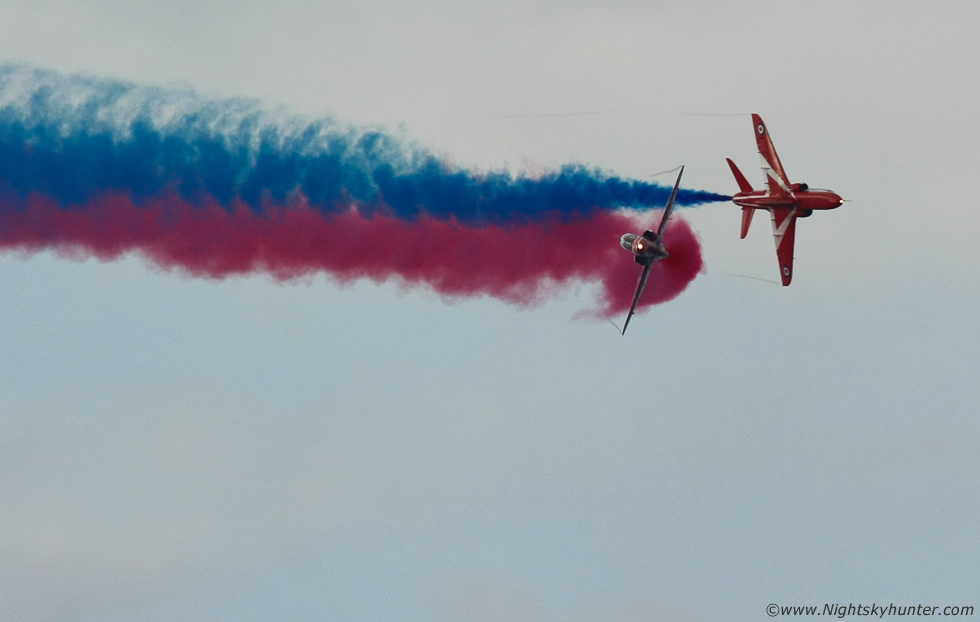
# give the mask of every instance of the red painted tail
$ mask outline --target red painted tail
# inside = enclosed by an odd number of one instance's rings
[[[731,159],[725,158],[735,178],[741,192],[745,193],[754,191],[751,185],[747,180]]]

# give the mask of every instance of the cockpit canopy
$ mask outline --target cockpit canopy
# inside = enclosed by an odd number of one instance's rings
[[[628,233],[621,236],[620,244],[624,249],[634,253],[634,243],[638,237],[642,237],[635,234]]]
[[[628,233],[621,237],[620,243],[623,248],[638,256],[646,256],[663,255],[664,250],[661,244],[657,241],[643,235]]]

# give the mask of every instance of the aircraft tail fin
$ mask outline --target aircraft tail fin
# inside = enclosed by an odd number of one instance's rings
[[[742,210],[741,232],[740,239],[744,239],[748,232],[754,215],[755,209],[750,207],[743,207]]]
[[[753,188],[735,164],[730,158],[726,158],[729,166],[735,178],[741,192],[752,192]]]

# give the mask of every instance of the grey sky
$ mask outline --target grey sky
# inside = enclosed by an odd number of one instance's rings
[[[758,218],[746,241],[738,239],[739,209],[728,203],[682,211],[700,235],[708,268],[679,299],[636,317],[625,340],[604,323],[572,318],[591,303],[593,290],[582,285],[529,312],[488,298],[448,304],[429,292],[364,282],[342,288],[323,278],[282,285],[263,277],[215,281],[182,279],[132,257],[115,263],[73,262],[52,254],[0,257],[0,618],[12,620],[515,620],[541,622],[765,619],[765,605],[882,602],[978,606],[980,495],[979,266],[972,182],[980,165],[980,46],[975,35],[980,6],[972,2],[742,2],[738,3],[444,2],[0,2],[0,60],[166,86],[190,86],[209,96],[247,96],[300,113],[386,128],[473,168],[547,168],[575,160],[639,178],[686,162],[685,185],[726,193],[736,188],[723,158],[732,157],[755,185],[761,183],[749,117],[687,116],[683,113],[761,113],[792,180],[832,189],[854,202],[799,223],[794,282],[789,289],[733,275],[777,278],[769,224]],[[585,117],[510,117],[518,114],[620,111]]]

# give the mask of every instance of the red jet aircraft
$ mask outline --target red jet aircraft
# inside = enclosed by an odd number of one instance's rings
[[[765,209],[771,213],[776,250],[783,285],[788,286],[792,279],[796,219],[810,217],[814,210],[826,210],[838,208],[844,201],[840,196],[829,190],[810,189],[806,183],[790,183],[781,164],[766,127],[760,115],[752,114],[754,132],[761,159],[762,169],[766,176],[767,190],[754,190],[731,159],[726,159],[741,191],[732,197],[733,202],[742,207],[741,239],[745,238],[756,209]]]

